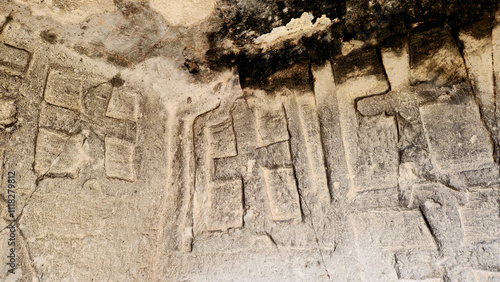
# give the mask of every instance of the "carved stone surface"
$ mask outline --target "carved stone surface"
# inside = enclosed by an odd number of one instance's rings
[[[479,113],[476,106],[458,105],[454,105],[447,103],[438,103],[436,104],[424,105],[419,108],[428,142],[432,160],[437,169],[445,173],[447,172],[473,170],[477,170],[486,166],[493,165],[493,149],[490,137],[480,118]]]
[[[0,281],[498,281],[500,277],[500,175],[499,171],[500,15],[497,1],[310,1],[230,0],[148,1],[0,0]],[[15,267],[11,266],[11,253],[15,253]]]
[[[112,94],[107,108],[106,115],[109,117],[120,119],[133,121],[137,121],[139,109],[139,99],[137,94],[119,90],[115,90]]]
[[[37,135],[35,162],[34,168],[38,176],[52,175],[57,176],[68,176],[72,178],[76,178],[83,163],[85,153],[83,143],[85,136],[80,134],[72,136],[42,128],[41,127]]]
[[[0,44],[0,55],[1,53],[0,61],[0,65],[16,73],[21,74],[27,69],[30,59],[30,53],[24,50],[20,49],[4,44]]]
[[[106,174],[108,177],[121,179],[129,181],[134,181],[135,177],[133,159],[134,161],[134,150],[135,152],[134,144],[115,138],[110,137],[105,139],[105,162]]]
[[[69,74],[61,70],[51,70],[48,76],[44,96],[46,102],[61,107],[72,110],[79,111],[81,106],[81,88],[82,80],[75,74]]]

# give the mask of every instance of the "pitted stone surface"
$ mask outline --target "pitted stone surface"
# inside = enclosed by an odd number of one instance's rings
[[[4,44],[0,44],[0,55],[1,53],[0,61],[0,65],[12,71],[17,74],[23,74],[27,68],[29,63],[30,57],[30,53],[24,50],[15,48],[15,47]]]
[[[133,164],[135,148],[133,144],[129,142],[115,138],[111,137],[105,139],[105,161],[106,175],[111,178],[116,178],[131,181],[135,181],[134,162]]]
[[[499,151],[498,109],[500,14],[493,16],[498,4],[482,1],[325,1],[212,0],[194,1],[72,1],[0,0],[0,281],[452,281],[497,281],[500,276]],[[16,274],[8,273],[10,211],[15,200]],[[16,171],[15,189],[7,173]]]
[[[112,94],[107,107],[106,116],[114,118],[119,119],[127,120],[136,122],[138,117],[139,109],[139,99],[138,95],[134,93],[130,93],[129,91],[124,91],[119,88],[117,90],[115,89]]]
[[[34,167],[38,176],[52,175],[60,177],[68,176],[72,178],[76,178],[85,158],[85,153],[83,145],[85,138],[85,136],[81,134],[71,136],[66,134],[48,130],[44,128],[40,128],[37,138],[36,148],[35,163]]]
[[[61,70],[51,70],[49,74],[47,79],[47,83],[44,97],[46,102],[51,104],[72,110],[79,111],[81,106],[81,91],[82,80],[76,75],[69,74]]]
[[[424,105],[419,108],[432,157],[434,163],[441,172],[476,170],[493,165],[493,150],[489,135],[480,118],[478,110],[475,105],[453,105],[445,102],[443,103]]]

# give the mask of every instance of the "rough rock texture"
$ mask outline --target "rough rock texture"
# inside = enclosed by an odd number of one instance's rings
[[[497,1],[304,1],[230,0],[150,1],[0,0],[0,281],[456,281],[500,281],[500,180],[499,169],[500,17]],[[15,253],[15,268],[8,264]]]

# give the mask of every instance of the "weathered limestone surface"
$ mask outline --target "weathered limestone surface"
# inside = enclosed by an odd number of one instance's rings
[[[224,1],[201,0],[179,1],[69,1],[0,0],[0,281],[500,281],[500,190],[499,155],[500,15],[489,1],[420,1],[419,5],[398,1],[274,1],[260,0]],[[8,264],[15,253],[15,265]]]

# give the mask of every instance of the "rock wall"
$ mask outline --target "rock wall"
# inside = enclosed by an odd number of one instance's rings
[[[500,90],[500,16],[496,1],[336,1],[206,1],[68,1],[0,0],[0,281],[500,281],[500,232],[499,119],[497,94]]]

